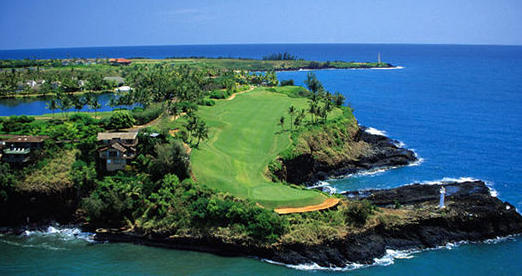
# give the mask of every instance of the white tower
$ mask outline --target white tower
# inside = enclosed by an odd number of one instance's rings
[[[445,195],[446,191],[443,185],[440,190],[440,197],[439,208],[445,208]]]
[[[381,62],[381,54],[382,53],[378,52],[378,64],[382,63]]]

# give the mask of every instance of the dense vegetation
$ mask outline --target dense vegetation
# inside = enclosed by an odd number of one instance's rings
[[[343,106],[345,99],[341,94],[326,91],[314,74],[309,74],[306,82],[308,89],[294,86],[292,82],[279,83],[274,71],[260,73],[203,66],[177,65],[168,62],[138,63],[117,70],[132,89],[116,93],[111,104],[137,106],[131,110],[117,110],[98,116],[99,103],[93,93],[76,93],[75,80],[86,79],[89,90],[107,89],[103,74],[80,73],[78,69],[57,71],[60,78],[59,85],[51,87],[52,98],[48,107],[51,112],[61,111],[60,115],[37,119],[26,116],[0,117],[0,136],[8,134],[43,135],[50,136],[41,151],[36,152],[32,162],[21,168],[0,163],[0,207],[7,208],[12,197],[28,191],[35,193],[58,193],[69,191],[87,221],[94,226],[109,227],[125,227],[136,231],[166,235],[217,237],[259,243],[300,240],[311,243],[342,236],[347,227],[362,227],[375,211],[374,207],[366,203],[343,202],[340,206],[323,212],[282,216],[271,211],[274,207],[307,205],[321,203],[329,195],[269,180],[269,167],[276,158],[291,154],[301,147],[300,141],[313,139],[323,131],[335,139],[348,139],[347,127],[355,122],[351,110]],[[138,155],[126,169],[115,173],[105,172],[98,162],[96,136],[98,132],[133,127],[139,131]],[[94,110],[94,114],[79,113],[85,104]],[[0,72],[7,79],[18,72]],[[246,92],[228,101],[233,93]]]
[[[265,56],[261,59],[266,60],[297,60],[297,57],[290,54],[291,53],[285,52],[283,53],[276,53]]]

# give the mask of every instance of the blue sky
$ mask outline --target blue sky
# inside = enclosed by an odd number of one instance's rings
[[[230,0],[204,1],[151,0],[147,1],[119,0],[40,0],[0,0],[0,49],[111,46],[253,43],[421,43],[522,45],[522,0],[437,0],[431,1],[409,0],[322,0],[234,1]]]

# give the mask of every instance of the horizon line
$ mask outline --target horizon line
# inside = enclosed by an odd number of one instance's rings
[[[452,46],[508,46],[515,47],[522,46],[522,44],[485,44],[479,43],[475,44],[473,43],[469,44],[463,43],[389,43],[385,42],[381,43],[343,42],[285,42],[287,43],[279,42],[254,42],[250,43],[218,43],[214,44],[210,43],[202,43],[198,44],[188,43],[173,44],[139,45],[121,45],[99,46],[82,46],[60,47],[25,48],[0,49],[0,51],[13,51],[36,50],[44,50],[67,49],[101,48],[113,48],[136,47],[154,47],[177,46],[222,46],[245,45],[322,45],[327,44],[332,45],[336,44],[341,45],[412,45],[429,45]]]

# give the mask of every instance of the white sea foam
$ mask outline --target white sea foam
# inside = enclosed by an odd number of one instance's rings
[[[323,187],[330,186],[330,183],[323,181],[318,181],[315,185],[311,186],[308,186],[307,189],[312,189],[319,188]]]
[[[334,266],[330,267],[324,267],[312,262],[313,263],[300,264],[296,265],[286,264],[267,259],[262,259],[262,261],[273,264],[285,266],[289,268],[300,270],[311,271],[323,270],[332,271],[350,271],[362,268],[379,265],[384,266],[390,265],[394,263],[396,259],[410,259],[414,257],[412,254],[419,252],[419,250],[395,250],[387,249],[385,255],[379,258],[374,258],[374,264],[347,263],[344,267],[338,267]]]
[[[349,271],[372,266],[387,266],[395,263],[396,260],[411,259],[415,257],[414,255],[425,251],[440,250],[451,250],[465,244],[478,244],[482,243],[487,244],[496,244],[502,242],[515,240],[518,235],[510,235],[503,237],[499,237],[479,242],[461,241],[453,242],[449,242],[444,245],[433,248],[421,249],[397,250],[387,249],[385,255],[379,258],[374,258],[373,263],[369,264],[349,263],[342,267],[326,267],[320,266],[316,263],[312,263],[293,265],[286,264],[266,259],[262,259],[262,261],[273,264],[285,266],[293,269],[311,271],[317,270],[338,271]]]
[[[330,183],[323,181],[318,181],[315,185],[311,186],[308,186],[307,189],[313,189],[322,188],[323,191],[329,193],[329,194],[333,194],[338,193],[337,189],[334,187],[332,187]]]
[[[416,184],[435,185],[440,184],[455,183],[453,182],[460,183],[469,182],[473,181],[477,181],[480,180],[475,178],[469,177],[462,177],[458,178],[444,177],[444,178],[436,180],[422,181],[414,181],[413,183],[405,184],[408,185]]]
[[[344,175],[343,178],[356,177],[370,176],[371,177],[375,176],[380,175],[390,169],[397,168],[395,167],[379,167],[381,168],[376,168],[368,170],[366,170],[355,173]]]
[[[400,148],[402,148],[406,146],[407,145],[403,142],[399,140],[396,140],[392,143],[394,143],[394,145]]]
[[[365,132],[370,133],[368,134],[383,136],[387,136],[387,135],[386,131],[380,130],[377,129],[372,127],[369,127],[365,129]]]
[[[78,228],[62,227],[58,225],[47,226],[47,229],[43,230],[34,230],[32,231],[28,230],[24,231],[23,235],[27,237],[40,236],[50,236],[58,238],[65,241],[78,239],[87,241],[88,242],[94,242],[94,234],[87,232],[83,232]]]
[[[401,66],[394,66],[396,67],[382,68],[369,68],[372,70],[393,70],[402,69],[405,67]]]
[[[262,259],[262,261],[272,264],[286,266],[286,267],[298,270],[311,271],[323,270],[334,271],[348,271],[353,270],[367,266],[368,265],[364,265],[356,263],[350,263],[343,267],[334,267],[336,266],[329,267],[325,267],[321,266],[316,263],[298,264],[296,265],[286,264],[267,259]]]
[[[374,258],[374,264],[376,265],[380,265],[385,266],[390,265],[394,263],[395,259],[409,259],[413,258],[413,253],[417,253],[419,251],[415,250],[396,250],[388,249],[387,248],[386,253],[383,257],[379,258]]]
[[[486,185],[489,190],[491,196],[494,197],[498,197],[498,192],[493,186],[493,182],[489,181],[484,181]]]

